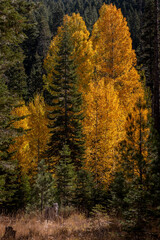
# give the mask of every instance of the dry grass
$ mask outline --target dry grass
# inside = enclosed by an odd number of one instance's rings
[[[28,215],[22,214],[16,216],[15,218],[13,217],[0,216],[0,239],[4,234],[6,226],[12,226],[16,233],[16,240],[83,240],[118,240],[123,239],[123,234],[120,228],[120,224],[110,219],[106,216],[102,216],[91,218],[87,218],[82,214],[78,213],[74,213],[69,217],[67,219],[60,217],[55,221],[51,222],[44,221],[39,214]]]

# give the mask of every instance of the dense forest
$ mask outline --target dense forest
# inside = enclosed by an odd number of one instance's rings
[[[130,237],[134,233],[140,239],[159,239],[160,201],[160,98],[160,23],[159,0],[44,0],[40,1],[10,0],[0,0],[0,214],[14,214],[20,210],[28,212],[39,211],[43,212],[46,206],[51,206],[53,202],[57,202],[61,208],[71,206],[89,216],[95,208],[99,211],[103,208],[110,215],[122,220],[124,230]]]

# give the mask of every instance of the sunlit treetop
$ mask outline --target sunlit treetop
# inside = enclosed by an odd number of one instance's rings
[[[63,30],[64,32],[67,27],[67,30],[71,37],[73,46],[73,51],[72,56],[77,66],[77,72],[79,85],[79,89],[82,91],[87,88],[89,82],[92,77],[93,69],[92,59],[93,57],[93,52],[92,43],[89,37],[90,34],[87,29],[84,21],[80,15],[75,13],[71,16],[67,16],[69,15],[64,16],[63,25],[59,27],[57,35],[54,37],[52,41],[46,58],[44,62],[44,66],[46,70],[47,74],[47,80],[45,76],[44,79],[46,83],[47,84],[51,83],[51,80],[52,72],[54,72],[54,67],[56,63],[57,59],[58,46],[61,41]]]
[[[100,10],[100,16],[93,28],[91,40],[93,41],[93,47],[95,51],[95,56],[94,60],[95,68],[97,73],[100,77],[105,79],[106,85],[110,82],[114,82],[114,87],[118,92],[120,100],[127,112],[133,106],[138,98],[143,95],[143,91],[139,79],[140,78],[136,69],[135,70],[136,61],[136,57],[135,52],[132,48],[132,42],[126,20],[123,16],[120,9],[118,9],[113,5],[108,5],[104,4]]]

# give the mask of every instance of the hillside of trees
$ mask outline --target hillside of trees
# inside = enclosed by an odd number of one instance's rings
[[[19,211],[30,213],[38,211],[42,213],[46,206],[52,206],[53,202],[57,202],[61,209],[72,207],[90,217],[95,209],[98,213],[104,208],[108,215],[121,220],[126,239],[159,239],[160,201],[160,110],[159,102],[160,79],[160,16],[158,0],[136,0],[132,1],[122,0],[46,0],[42,1],[8,0],[0,0],[0,122],[0,214],[15,214]]]

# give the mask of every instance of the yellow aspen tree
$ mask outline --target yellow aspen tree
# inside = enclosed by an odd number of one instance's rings
[[[30,170],[32,164],[32,160],[30,157],[30,145],[28,139],[27,132],[29,131],[29,127],[28,118],[29,112],[27,107],[24,102],[20,102],[19,107],[14,108],[12,112],[13,116],[15,116],[23,119],[20,120],[15,122],[14,125],[15,128],[22,128],[24,132],[24,133],[18,136],[14,139],[15,142],[12,146],[11,144],[10,150],[15,152],[14,156],[14,159],[17,159],[24,173],[28,173]]]
[[[113,5],[108,5],[104,4],[100,10],[100,16],[93,28],[92,35],[91,39],[93,43],[93,47],[95,51],[94,63],[98,76],[105,79],[105,83],[107,84],[111,81],[114,85],[114,89],[117,91],[119,98],[121,104],[124,109],[124,114],[128,112],[135,104],[139,96],[143,96],[143,91],[141,85],[139,81],[139,74],[135,68],[136,62],[136,57],[135,52],[132,48],[132,42],[126,20],[123,16],[120,9],[118,9]]]
[[[73,53],[72,55],[74,60],[77,67],[77,71],[79,86],[79,88],[82,92],[87,89],[88,84],[92,77],[93,71],[93,65],[92,61],[93,57],[93,51],[92,42],[89,38],[90,33],[89,32],[82,17],[78,14],[73,13],[72,16],[67,16],[69,15],[64,16],[63,22],[63,26],[59,27],[57,35],[54,37],[52,41],[46,58],[44,61],[44,65],[46,72],[46,76],[44,76],[44,81],[47,87],[52,81],[52,72],[54,72],[54,67],[56,63],[57,57],[58,46],[61,41],[61,38],[64,30],[67,26],[68,33],[70,34],[72,40],[73,48]]]
[[[77,14],[73,13],[71,17],[70,18],[67,14],[64,18],[64,25],[66,24],[72,36],[74,48],[73,58],[75,59],[75,62],[78,67],[77,69],[77,73],[79,78],[79,82],[80,88],[83,91],[87,90],[88,84],[92,77],[93,71],[94,70],[93,65],[93,56],[94,54],[93,49],[92,42],[89,37],[90,35],[89,31],[88,31],[84,21],[82,17],[81,17],[79,13]]]
[[[15,123],[15,127],[20,128],[18,127],[22,127],[24,130],[28,130],[23,135],[19,136],[15,139],[15,143],[11,149],[16,151],[14,158],[16,157],[19,162],[21,167],[24,172],[31,175],[31,179],[36,172],[38,163],[41,160],[43,152],[46,150],[46,147],[49,136],[49,131],[47,126],[48,122],[46,115],[46,109],[43,97],[41,95],[37,94],[33,100],[32,103],[31,101],[27,107],[25,104],[15,109],[13,114],[20,117],[26,116],[25,118]]]
[[[46,111],[46,107],[43,96],[39,94],[37,94],[34,98],[32,102],[29,103],[28,108],[29,113],[30,113],[28,117],[30,131],[28,133],[28,137],[30,144],[30,148],[32,155],[34,158],[35,167],[37,167],[37,165],[40,161],[44,152],[45,152],[47,145],[47,144],[49,137],[49,130],[47,126],[48,124],[47,114]]]
[[[108,185],[111,179],[111,176],[117,165],[116,160],[116,148],[121,140],[124,139],[124,122],[125,124],[123,112],[120,106],[117,94],[112,83],[109,83],[106,87],[103,79],[96,82],[90,82],[89,87],[89,91],[85,96],[86,108],[85,112],[86,116],[84,120],[84,131],[86,138],[86,168],[94,174],[96,182],[104,183]]]

